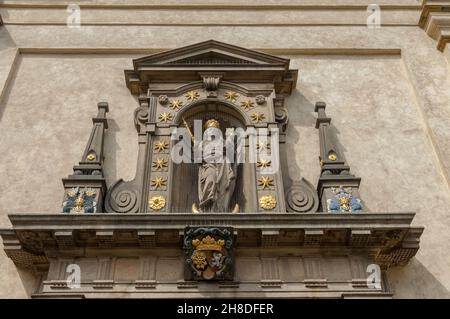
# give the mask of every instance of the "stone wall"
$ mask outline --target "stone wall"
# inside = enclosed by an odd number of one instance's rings
[[[315,125],[314,103],[319,100],[327,101],[327,112],[344,148],[345,154],[354,174],[362,178],[360,193],[369,209],[375,212],[417,211],[414,223],[425,227],[419,252],[407,266],[390,270],[389,279],[396,297],[450,297],[449,251],[450,163],[450,97],[449,47],[440,52],[436,48],[436,41],[418,26],[422,8],[416,0],[380,1],[382,28],[370,29],[365,25],[369,0],[261,1],[248,5],[241,1],[198,1],[194,8],[191,1],[166,2],[133,0],[124,5],[115,0],[81,1],[82,28],[69,28],[65,25],[67,1],[2,1],[0,11],[4,25],[0,27],[0,227],[9,227],[7,213],[55,213],[59,212],[63,191],[61,179],[69,174],[83,152],[98,101],[108,100],[110,107],[106,145],[105,173],[108,185],[119,178],[131,179],[134,175],[137,152],[137,143],[132,114],[138,104],[125,85],[123,70],[131,68],[132,59],[153,53],[211,39],[262,51],[291,59],[291,68],[299,68],[297,90],[285,101],[291,116],[288,131],[288,149],[292,151],[290,173],[294,176],[303,176],[315,184],[319,176],[318,135]],[[0,256],[0,297],[26,297],[35,291],[38,279],[14,266],[1,249]]]

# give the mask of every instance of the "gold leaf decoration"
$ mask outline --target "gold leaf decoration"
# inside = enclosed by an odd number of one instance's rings
[[[259,112],[256,112],[252,114],[251,117],[254,122],[258,123],[264,120],[265,120],[265,116],[264,114]]]
[[[225,99],[231,102],[235,102],[239,96],[239,94],[235,92],[231,91],[229,91],[224,94]]]
[[[241,102],[241,107],[245,109],[246,110],[247,110],[254,107],[254,102],[253,102],[250,100],[246,100]]]
[[[155,188],[153,189],[158,189],[166,186],[167,184],[167,178],[163,177],[157,177],[151,180],[151,187]]]
[[[274,180],[272,178],[263,176],[258,179],[258,186],[262,187],[262,189],[271,188],[269,187],[274,186]]]
[[[266,142],[258,142],[256,146],[258,151],[259,149],[260,151],[264,150],[270,150],[271,148],[270,144]]]
[[[200,96],[200,94],[196,91],[191,91],[189,92],[184,96],[188,99],[186,100],[188,100],[192,102],[193,101],[197,100]]]
[[[269,160],[263,159],[261,159],[257,161],[257,167],[260,168],[266,168],[271,166],[271,161]]]
[[[270,195],[267,195],[260,197],[259,202],[260,206],[264,209],[267,210],[271,210],[275,208],[277,204],[276,198],[274,196]]]
[[[166,141],[160,140],[158,141],[156,141],[154,145],[154,150],[160,152],[162,152],[168,148],[168,143]]]
[[[337,159],[337,158],[336,154],[332,153],[328,155],[328,159],[332,161],[336,161]]]
[[[162,122],[166,123],[166,122],[174,120],[173,119],[173,115],[169,112],[164,112],[160,114],[159,115],[159,120]]]
[[[177,110],[181,108],[183,106],[183,102],[179,100],[171,100],[169,104],[169,107],[173,109],[173,110]]]
[[[168,165],[168,161],[166,159],[158,158],[154,161],[153,160],[152,167],[156,170],[162,170],[162,169],[167,167]]]
[[[192,256],[192,260],[194,264],[196,269],[203,270],[208,264],[205,252],[201,251],[195,251]]]
[[[149,207],[153,209],[154,210],[159,210],[165,207],[166,203],[166,201],[165,197],[158,195],[160,196],[154,196],[150,198],[149,203]]]

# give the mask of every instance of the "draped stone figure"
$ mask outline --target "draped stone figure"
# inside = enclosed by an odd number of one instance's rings
[[[203,152],[203,159],[198,172],[198,189],[199,207],[201,212],[225,212],[229,211],[230,201],[235,188],[236,178],[236,166],[223,153],[219,154],[213,152],[211,153],[205,152],[210,143],[214,143],[214,141],[203,140],[202,144]],[[205,128],[208,129],[212,128],[220,129],[219,121],[211,119],[206,122]],[[197,212],[194,204],[193,211]],[[234,210],[239,209],[236,205]]]

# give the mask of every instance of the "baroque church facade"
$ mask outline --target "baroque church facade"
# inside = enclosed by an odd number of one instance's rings
[[[364,1],[258,1],[257,5],[234,1],[163,2],[138,0],[124,2],[114,1],[36,1],[3,1],[0,5],[0,146],[2,156],[0,162],[0,235],[2,239],[0,298],[113,298],[117,297],[162,298],[240,297],[283,298],[432,298],[450,296],[448,214],[450,199],[450,96],[449,1],[393,0],[374,5]]]

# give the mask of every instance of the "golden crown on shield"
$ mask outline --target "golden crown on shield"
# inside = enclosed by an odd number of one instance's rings
[[[192,240],[192,244],[196,250],[213,250],[218,251],[222,250],[223,246],[225,245],[225,241],[222,239],[217,240],[214,238],[208,235],[201,240],[197,239]]]

